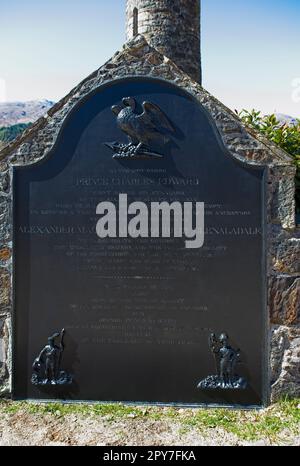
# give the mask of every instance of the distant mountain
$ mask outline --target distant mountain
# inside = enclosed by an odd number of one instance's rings
[[[16,102],[12,102],[0,103],[0,127],[8,127],[14,125],[21,124],[19,123],[25,124],[32,123],[42,116],[54,105],[54,101],[44,100],[40,100],[38,101]]]

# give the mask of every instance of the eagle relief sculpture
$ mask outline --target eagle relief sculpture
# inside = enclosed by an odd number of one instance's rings
[[[175,129],[169,119],[157,105],[147,101],[142,104],[143,111],[140,113],[137,108],[137,101],[132,97],[126,97],[122,99],[122,105],[114,105],[111,109],[116,117],[117,124],[121,131],[126,134],[129,140],[128,144],[118,142],[106,143],[104,144],[114,152],[113,158],[145,159],[162,158],[162,154],[153,149],[153,145],[162,147],[168,143],[171,139],[171,135],[175,133]]]

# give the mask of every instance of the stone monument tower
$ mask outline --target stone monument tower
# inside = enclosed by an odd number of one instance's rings
[[[151,45],[173,61],[173,62],[193,79],[201,84],[200,32],[200,0],[127,0],[126,17],[127,15],[127,40],[131,39],[138,34],[143,34]]]

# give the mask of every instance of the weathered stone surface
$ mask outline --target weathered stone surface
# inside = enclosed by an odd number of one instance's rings
[[[271,196],[269,198],[270,202],[269,207],[269,215],[272,222],[280,224],[282,228],[291,230],[295,229],[295,167],[272,167],[270,171],[269,178]]]
[[[145,36],[151,45],[173,61],[185,72],[189,75],[196,81],[201,82],[200,41],[200,0],[159,0],[127,0],[126,14],[127,18],[127,40],[132,39],[137,32]]]
[[[294,237],[282,241],[279,244],[273,258],[273,268],[276,272],[288,274],[300,274],[300,238]]]
[[[290,230],[285,229],[277,223],[268,223],[268,260],[270,275],[273,276],[285,275],[292,276],[295,278],[300,275],[300,229]]]
[[[9,332],[7,322],[7,320],[1,317],[0,322],[0,395],[6,394],[9,389],[9,372],[8,368],[9,360],[9,350],[8,346],[9,340]]]
[[[7,193],[9,192],[10,184],[10,179],[8,170],[6,171],[0,171],[0,192]]]
[[[284,395],[287,395],[293,397],[300,397],[300,328],[291,328],[284,326],[278,326],[272,328],[271,337],[271,379],[272,401],[276,401]]]
[[[11,286],[10,281],[11,279],[9,271],[3,268],[0,268],[0,313],[2,313],[8,310],[10,306],[11,300]]]
[[[272,277],[270,281],[270,295],[269,302],[271,323],[281,325],[300,325],[300,277],[296,278],[288,276],[280,276],[278,277]]]
[[[2,247],[10,240],[11,232],[10,213],[11,199],[9,196],[5,196],[0,194],[0,247]]]
[[[9,248],[5,247],[6,248],[1,248],[0,251],[0,262],[5,262],[9,260],[11,256],[11,250]]]

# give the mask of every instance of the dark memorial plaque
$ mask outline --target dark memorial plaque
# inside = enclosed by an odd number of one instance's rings
[[[110,83],[94,91],[77,105],[64,122],[54,148],[46,158],[32,165],[14,168],[14,347],[13,390],[15,398],[87,400],[197,405],[208,404],[256,406],[267,402],[266,375],[265,244],[265,169],[236,161],[224,147],[214,123],[206,111],[191,95],[174,85],[161,80],[142,78],[131,78]]]

